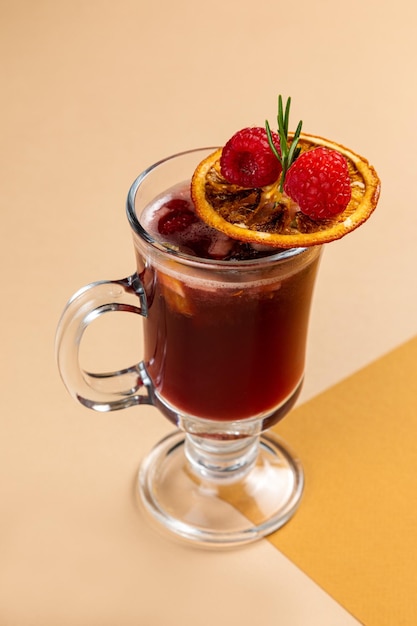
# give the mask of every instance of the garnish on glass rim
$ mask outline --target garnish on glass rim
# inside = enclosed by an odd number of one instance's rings
[[[273,133],[267,121],[266,128],[244,129],[233,136],[238,142],[229,140],[227,160],[234,170],[242,163],[244,168],[253,167],[253,181],[259,180],[259,172],[264,175],[271,153],[279,160],[279,170],[268,184],[249,187],[235,182],[246,178],[239,178],[239,171],[233,171],[234,180],[229,180],[227,170],[221,167],[223,148],[219,149],[203,160],[195,170],[191,183],[191,194],[197,213],[203,221],[234,239],[279,248],[303,247],[326,243],[343,237],[366,221],[375,208],[379,197],[380,182],[374,168],[362,157],[344,146],[323,138],[301,132],[302,121],[294,133],[289,132],[289,114],[291,98],[284,107],[281,95],[278,100],[278,133]],[[256,141],[246,141],[252,134]]]

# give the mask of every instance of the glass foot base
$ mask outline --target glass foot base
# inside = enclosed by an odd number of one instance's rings
[[[155,447],[144,461],[139,472],[138,489],[143,503],[150,514],[164,527],[178,536],[202,545],[232,546],[247,543],[262,538],[281,527],[291,518],[298,506],[303,491],[304,477],[301,464],[280,438],[268,432],[258,438],[257,454],[245,472],[238,471],[234,477],[232,472],[219,472],[206,474],[192,466],[186,455],[186,435],[180,431],[167,436]]]

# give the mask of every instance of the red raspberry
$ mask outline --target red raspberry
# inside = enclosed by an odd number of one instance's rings
[[[329,218],[343,211],[351,199],[351,191],[350,178],[346,158],[338,152],[324,147],[318,147],[301,154],[290,167],[287,173],[284,185],[284,190],[299,206],[301,211],[312,219],[322,219]]]
[[[176,198],[174,197],[169,200],[163,204],[163,208],[166,208],[176,212],[188,211],[192,208],[189,201],[183,198]]]
[[[188,201],[180,198],[174,198],[164,204],[162,207],[170,210],[162,215],[158,222],[158,229],[159,233],[166,236],[185,231],[189,226],[198,220],[196,214],[190,209],[190,205]]]
[[[277,180],[281,172],[281,165],[271,149],[265,128],[260,127],[244,128],[238,132],[227,142],[222,151],[220,162],[221,172],[224,178],[229,182],[246,188],[261,187],[271,184]],[[273,142],[279,153],[280,151],[279,137],[276,133],[272,133]]]

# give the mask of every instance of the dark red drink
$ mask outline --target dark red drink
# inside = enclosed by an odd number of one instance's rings
[[[301,385],[304,369],[306,336],[311,298],[319,257],[318,249],[283,252],[256,249],[224,237],[201,223],[188,204],[187,190],[176,191],[174,197],[158,203],[146,223],[147,229],[156,232],[159,225],[168,246],[191,255],[185,265],[181,258],[158,261],[154,259],[145,269],[142,255],[138,253],[139,269],[147,292],[148,312],[144,327],[146,367],[158,395],[180,413],[214,420],[234,420],[279,414],[279,407],[289,401]]]

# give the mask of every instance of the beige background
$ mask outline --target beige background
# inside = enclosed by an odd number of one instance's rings
[[[0,188],[2,308],[1,312],[0,503],[0,625],[12,626],[164,624],[171,620],[193,623],[253,623],[254,618],[266,624],[302,625],[351,624],[351,617],[267,542],[225,554],[202,552],[176,544],[154,533],[137,509],[132,490],[139,460],[169,427],[152,409],[105,415],[94,414],[73,403],[58,378],[53,349],[55,328],[67,298],[81,285],[100,278],[122,277],[132,272],[133,254],[123,207],[128,187],[141,169],[163,156],[198,145],[223,143],[240,127],[275,121],[277,93],[293,96],[293,126],[302,116],[305,131],[327,136],[367,156],[381,174],[383,190],[379,208],[369,223],[346,239],[328,246],[323,258],[311,322],[304,401],[416,334],[417,302],[414,272],[417,217],[412,201],[415,163],[417,93],[412,66],[416,57],[415,30],[417,11],[409,0],[390,2],[355,0],[346,5],[326,0],[286,3],[260,0],[255,4],[218,0],[203,4],[182,0],[177,2],[5,0],[0,2],[1,124]],[[118,367],[138,359],[138,350],[127,339],[139,330],[135,319],[124,322],[93,331],[84,350],[87,363]],[[107,345],[101,338],[108,329]]]

